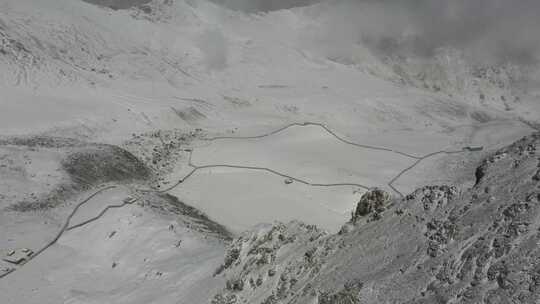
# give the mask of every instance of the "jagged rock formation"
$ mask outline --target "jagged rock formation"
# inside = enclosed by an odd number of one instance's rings
[[[470,303],[539,303],[540,299],[540,196],[538,172],[540,167],[540,134],[533,134],[493,154],[478,167],[476,184],[473,188],[460,190],[450,186],[428,186],[417,190],[380,213],[379,221],[360,221],[351,229],[343,229],[338,235],[328,235],[314,227],[296,222],[263,227],[243,235],[232,243],[224,263],[215,273],[219,276],[225,276],[229,283],[214,299],[213,303]],[[386,200],[386,196],[371,192],[359,205],[360,214],[366,214],[365,201],[377,202]]]
[[[391,198],[390,194],[380,189],[372,189],[364,194],[357,205],[356,209],[352,216],[352,222],[354,223],[358,221],[360,217],[366,216],[372,213],[373,219],[379,219],[380,215],[385,209]]]

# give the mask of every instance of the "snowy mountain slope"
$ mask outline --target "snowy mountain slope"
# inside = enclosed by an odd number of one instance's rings
[[[170,195],[148,190],[153,178],[152,171],[132,154],[116,146],[92,143],[70,139],[41,136],[3,138],[0,143],[1,192],[0,201],[0,253],[4,259],[12,249],[28,248],[37,254],[27,263],[18,266],[1,259],[0,264],[0,289],[5,303],[31,303],[68,301],[81,302],[134,302],[147,303],[151,298],[153,302],[169,303],[175,299],[185,299],[186,303],[207,301],[209,291],[219,287],[219,281],[211,278],[212,271],[218,264],[226,241],[231,237],[226,228],[208,218],[205,214]],[[125,200],[135,196],[137,204]]]
[[[200,220],[192,214],[174,213],[182,205],[169,200],[165,197],[146,196],[139,201],[147,207],[136,205],[110,210],[97,221],[65,233],[56,245],[1,281],[2,303],[192,303],[207,303],[211,293],[225,283],[219,278],[212,278],[213,271],[219,265],[224,249],[223,237],[203,229]],[[95,203],[81,212],[81,216],[73,219],[73,225],[97,215],[102,207]],[[105,194],[97,199],[106,204],[117,203],[127,196],[124,190]],[[48,236],[35,230],[28,233],[27,247],[34,248],[40,237],[46,240]],[[20,242],[23,237],[12,232],[10,237]],[[2,268],[10,265],[2,261]]]
[[[82,81],[87,85],[98,81],[102,86],[116,77],[143,78],[158,77],[161,68],[164,74],[169,70],[175,69],[174,65],[178,59],[174,58],[169,61],[166,54],[157,58],[158,53],[174,44],[175,40],[164,46],[159,45],[159,38],[153,41],[152,32],[157,32],[159,28],[147,20],[138,20],[133,17],[134,12],[125,10],[113,11],[79,1],[50,1],[46,3],[26,0],[3,3],[2,13],[3,53],[3,63],[13,71],[13,75],[5,74],[7,84],[26,84],[32,86],[58,85],[64,83],[72,84],[77,81]],[[183,54],[182,44],[176,39],[176,48],[168,51]],[[175,32],[170,31],[159,33],[163,37],[169,37]],[[183,15],[176,15],[179,21]]]
[[[149,134],[156,131],[173,132],[178,129],[201,129],[210,134],[257,135],[291,122],[315,121],[325,124],[352,141],[395,149],[409,153],[426,154],[439,150],[460,148],[465,145],[481,145],[494,149],[510,142],[516,137],[529,133],[538,115],[537,97],[528,94],[517,102],[510,71],[486,70],[487,80],[475,87],[471,70],[452,53],[442,53],[434,62],[384,61],[364,46],[342,47],[343,39],[329,40],[327,33],[319,33],[335,14],[327,3],[264,14],[248,15],[202,1],[153,1],[147,5],[151,11],[138,9],[114,10],[80,1],[2,1],[0,13],[3,52],[0,58],[3,74],[0,125],[3,134],[45,134],[121,145],[135,134]],[[481,101],[478,91],[503,78],[502,88],[496,88]],[[327,163],[332,147],[317,156],[316,162]],[[422,184],[422,179],[403,185],[409,191]],[[388,163],[380,172],[397,170]],[[137,155],[142,148],[132,146],[130,151]],[[511,109],[507,110],[500,96],[504,96]],[[161,177],[173,181],[178,176],[174,175]],[[299,155],[290,159],[297,164]],[[186,167],[180,161],[175,167]],[[200,159],[207,164],[213,159]]]
[[[139,204],[111,209],[96,221],[62,235],[48,251],[0,282],[0,289],[11,303],[150,303],[206,303],[225,285],[222,299],[242,298],[255,303],[278,298],[300,302],[332,302],[337,297],[353,299],[357,291],[368,303],[400,298],[421,301],[426,288],[426,301],[456,294],[456,281],[414,268],[441,264],[426,253],[430,241],[447,241],[445,223],[433,222],[433,230],[424,221],[444,219],[450,205],[426,211],[423,203],[433,201],[429,195],[450,195],[449,188],[430,188],[405,202],[398,202],[379,221],[359,222],[351,232],[331,236],[313,225],[334,231],[347,220],[365,189],[357,187],[318,188],[259,170],[212,168],[197,170],[192,166],[231,163],[241,166],[266,166],[286,174],[328,183],[339,182],[363,183],[387,189],[391,178],[404,173],[393,185],[406,194],[425,184],[442,181],[464,188],[474,185],[474,169],[483,156],[536,129],[540,114],[536,66],[473,66],[455,49],[441,49],[434,58],[406,58],[378,53],[345,24],[335,17],[347,6],[334,8],[330,2],[269,12],[277,2],[258,8],[258,14],[230,10],[208,1],[178,0],[135,1],[135,6],[122,1],[30,0],[0,0],[0,206],[1,252],[18,247],[38,248],[56,233],[81,196],[105,182],[121,189],[95,198],[74,216],[76,223],[93,217],[110,204],[118,204],[131,193],[123,187],[163,189],[171,195],[142,197]],[[256,141],[236,137],[266,135],[286,125],[318,122],[346,141],[403,153],[399,155],[351,148],[330,137],[328,132],[306,126]],[[211,276],[222,261],[225,229],[237,235],[256,224],[277,220],[300,219],[310,224],[272,225],[244,234],[232,244],[229,261],[216,277]],[[465,235],[458,234],[456,242],[436,244],[454,272]],[[460,150],[465,146],[485,146],[482,152],[433,155],[404,172],[416,160],[400,158],[404,154],[425,156],[438,151]],[[465,198],[485,191],[477,187],[453,200],[458,206],[469,204]],[[388,292],[394,279],[412,288]],[[515,182],[528,181],[531,166],[514,168],[526,177]],[[511,177],[502,175],[501,192],[512,185]],[[499,278],[497,273],[494,280],[482,281],[481,294]],[[409,213],[394,216],[392,212],[404,204]],[[228,141],[210,141],[217,135],[238,138]],[[389,235],[389,242],[372,241],[381,234]],[[73,187],[80,179],[92,181],[84,187]],[[491,215],[492,210],[481,203],[477,209]],[[66,189],[69,195],[53,195]],[[523,165],[534,161],[523,157]]]
[[[450,186],[426,186],[415,191],[402,200],[396,200],[377,216],[373,213],[358,217],[356,222],[345,225],[339,234],[326,235],[315,227],[297,223],[283,224],[262,227],[242,235],[231,244],[218,276],[223,276],[228,280],[225,289],[215,297],[213,303],[477,303],[537,303],[540,298],[537,286],[539,250],[537,245],[539,220],[538,165],[539,134],[534,134],[500,150],[486,159],[476,170],[476,185],[469,189],[460,190]]]
[[[350,50],[356,52],[354,64],[344,64],[325,50],[333,41],[321,40],[317,32],[331,16],[325,4],[255,15],[226,10],[208,2],[156,1],[149,3],[150,13],[139,9],[113,10],[80,1],[3,1],[1,15],[5,54],[1,58],[4,83],[1,100],[0,127],[4,134],[28,134],[39,133],[121,145],[134,134],[148,134],[157,130],[172,132],[177,129],[201,129],[210,134],[260,134],[291,122],[314,121],[324,123],[354,142],[398,149],[410,153],[426,154],[438,150],[472,144],[493,147],[504,145],[517,136],[529,133],[532,128],[516,119],[518,111],[533,119],[537,112],[524,103],[516,105],[516,111],[504,111],[499,102],[484,104],[429,90],[413,83],[387,81],[396,77],[387,65],[360,45]],[[367,64],[388,74],[374,76],[360,66]],[[332,155],[330,150],[319,155],[317,161],[323,163],[330,161],[323,155]],[[405,185],[410,191],[422,183]],[[391,171],[397,168],[388,166],[380,171]],[[133,146],[130,151],[137,155],[139,148]],[[437,77],[427,76],[427,80],[437,82]],[[454,93],[453,85],[447,88]]]
[[[429,63],[383,62],[360,45],[349,48],[335,48],[348,50],[355,59],[342,61],[326,50],[333,45],[317,33],[331,15],[322,4],[303,9],[288,10],[249,16],[239,12],[228,11],[206,2],[154,1],[148,5],[153,8],[150,13],[134,9],[115,11],[78,1],[24,1],[4,1],[1,13],[3,42],[2,73],[5,86],[19,85],[32,88],[38,96],[71,95],[69,99],[82,103],[105,102],[97,108],[116,108],[125,101],[117,101],[116,95],[125,96],[132,107],[139,108],[145,103],[144,111],[153,128],[172,125],[159,122],[171,105],[178,102],[174,97],[203,99],[218,107],[212,111],[198,108],[214,122],[222,120],[220,128],[227,127],[228,121],[238,121],[238,109],[231,109],[223,96],[261,102],[249,102],[250,115],[274,116],[279,120],[315,116],[322,120],[347,120],[347,124],[368,119],[370,129],[378,125],[383,128],[391,122],[380,121],[381,114],[392,118],[393,128],[420,128],[423,123],[440,126],[475,122],[468,116],[475,112],[498,111],[488,116],[515,116],[504,112],[503,94],[510,108],[514,106],[516,96],[505,80],[503,92],[499,88],[490,94],[491,85],[474,86],[468,66],[459,65],[459,56],[450,57],[444,54],[433,64]],[[449,116],[427,117],[416,109],[432,103],[438,99],[443,99],[441,112],[446,111],[444,103],[457,103],[464,115],[460,117],[453,113]],[[407,102],[403,102],[403,85],[421,88],[410,92]],[[481,93],[487,100],[498,99],[485,106],[480,104]],[[434,88],[444,92],[423,92],[425,82],[430,91]],[[116,116],[126,116],[125,109],[118,109]],[[102,113],[88,113],[83,116],[94,118]],[[465,101],[447,96],[465,95]],[[358,112],[352,117],[346,117],[352,110]],[[92,96],[95,101],[86,100],[85,96]],[[396,81],[397,85],[378,78]],[[329,100],[334,106],[328,108]]]

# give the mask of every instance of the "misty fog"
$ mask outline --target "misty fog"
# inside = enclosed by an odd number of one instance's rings
[[[378,55],[412,56],[431,57],[439,48],[446,47],[455,48],[463,52],[465,57],[479,63],[503,63],[530,64],[538,61],[540,46],[540,0],[519,0],[515,1],[499,0],[311,0],[211,0],[215,3],[248,13],[262,13],[278,10],[320,4],[324,10],[313,17],[325,20],[326,28],[317,29],[319,35],[316,39],[325,42],[335,49],[344,48],[345,50],[359,44],[366,46]],[[84,0],[84,1],[117,9],[122,9],[150,2],[150,0]]]
[[[330,37],[318,37],[322,40],[329,39],[328,43],[336,43],[345,48],[361,43],[381,55],[416,56],[429,57],[440,47],[451,47],[463,51],[465,56],[480,63],[495,63],[510,62],[520,64],[529,64],[539,60],[540,34],[540,1],[532,0],[519,0],[515,1],[499,0],[328,0],[288,0],[284,1],[270,0],[215,0],[214,2],[223,4],[227,7],[248,12],[263,12],[321,3],[325,11],[317,14],[316,18],[323,18],[327,27],[319,30],[321,35],[326,35]]]

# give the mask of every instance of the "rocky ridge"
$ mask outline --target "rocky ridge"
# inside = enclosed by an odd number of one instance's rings
[[[540,299],[540,250],[537,244],[540,240],[540,134],[536,133],[496,152],[481,163],[476,172],[477,183],[473,188],[461,190],[452,186],[426,186],[415,191],[402,200],[393,200],[382,207],[365,208],[366,197],[351,219],[337,235],[330,235],[314,227],[297,222],[262,226],[237,238],[230,246],[223,264],[216,272],[216,276],[224,276],[227,281],[225,289],[214,297],[212,303],[425,303],[538,303]],[[385,194],[367,193],[375,201],[384,201]]]

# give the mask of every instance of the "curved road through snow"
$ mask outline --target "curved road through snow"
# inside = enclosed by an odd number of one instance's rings
[[[401,197],[405,196],[392,185],[407,172],[411,170],[424,160],[439,154],[452,154],[468,152],[467,150],[462,150],[448,151],[442,150],[427,154],[423,156],[419,156],[388,148],[361,144],[350,141],[340,136],[324,124],[315,122],[306,122],[302,123],[292,123],[273,131],[260,135],[255,136],[235,137],[222,136],[203,139],[210,142],[224,139],[237,140],[258,139],[268,137],[296,126],[318,126],[338,140],[344,143],[358,148],[391,152],[416,160],[412,165],[399,172],[387,185]],[[135,189],[139,191],[163,193],[168,192],[175,188],[187,180],[198,171],[207,169],[218,168],[229,168],[261,171],[277,175],[309,186],[318,187],[335,187],[350,186],[362,188],[366,190],[375,188],[357,183],[345,183],[325,184],[308,181],[279,172],[271,168],[224,164],[206,165],[195,165],[192,161],[192,156],[195,150],[189,150],[189,160],[188,165],[193,168],[190,172],[171,186],[165,189],[158,189],[154,188],[146,189]],[[42,253],[56,243],[65,232],[71,230],[81,227],[97,220],[103,216],[109,209],[125,207],[129,202],[123,202],[122,204],[110,205],[105,208],[96,216],[73,226],[69,226],[71,220],[77,212],[79,208],[90,201],[99,194],[112,189],[120,187],[119,185],[111,185],[106,187],[99,189],[77,204],[66,219],[61,229],[52,240],[43,247],[37,251],[27,260],[17,268],[12,268],[11,270],[0,275],[0,279],[4,278],[19,269]]]

